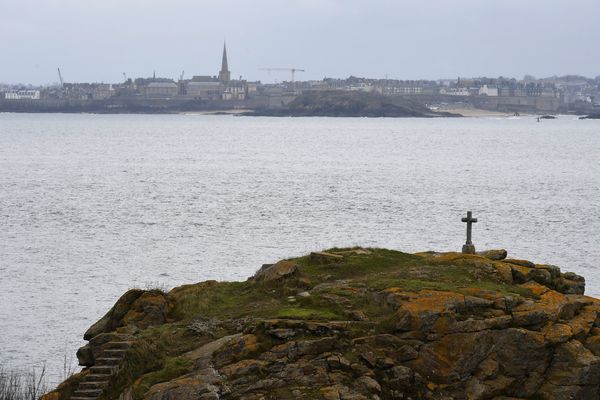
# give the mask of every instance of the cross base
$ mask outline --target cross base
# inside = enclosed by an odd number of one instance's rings
[[[472,244],[464,244],[462,248],[462,253],[465,254],[474,254],[476,253],[475,246]]]

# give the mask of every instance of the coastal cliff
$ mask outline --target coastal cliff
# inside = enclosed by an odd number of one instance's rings
[[[131,290],[124,294],[110,311],[84,334],[89,343],[78,351],[78,359],[85,368],[45,396],[44,400],[138,399],[155,400],[180,399],[444,399],[598,399],[600,391],[600,300],[584,296],[584,278],[553,266],[506,258],[506,251],[489,251],[474,255],[429,252],[413,254],[381,249],[350,248],[329,250],[265,265],[247,282],[205,282],[178,287],[167,293],[157,290]]]

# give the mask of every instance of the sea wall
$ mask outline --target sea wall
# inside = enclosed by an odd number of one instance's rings
[[[51,113],[55,112],[70,113],[79,113],[83,112],[96,113],[170,113],[204,111],[214,111],[244,109],[251,109],[265,106],[269,102],[268,98],[260,97],[244,100],[201,100],[180,98],[166,99],[141,98],[114,98],[103,100],[84,99],[80,100],[60,99],[22,100],[14,100],[0,99],[0,112],[28,112]]]

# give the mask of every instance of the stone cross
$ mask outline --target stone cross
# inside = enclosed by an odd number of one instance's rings
[[[472,242],[472,224],[477,222],[477,218],[472,218],[472,212],[468,210],[466,218],[462,218],[461,221],[467,223],[467,239],[465,245],[463,245],[462,250],[462,254],[475,254],[475,247]]]

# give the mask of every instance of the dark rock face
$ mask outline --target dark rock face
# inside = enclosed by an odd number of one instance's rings
[[[78,362],[80,366],[90,367],[94,365],[95,359],[92,348],[89,344],[85,344],[87,345],[83,346],[77,350],[76,355]]]

